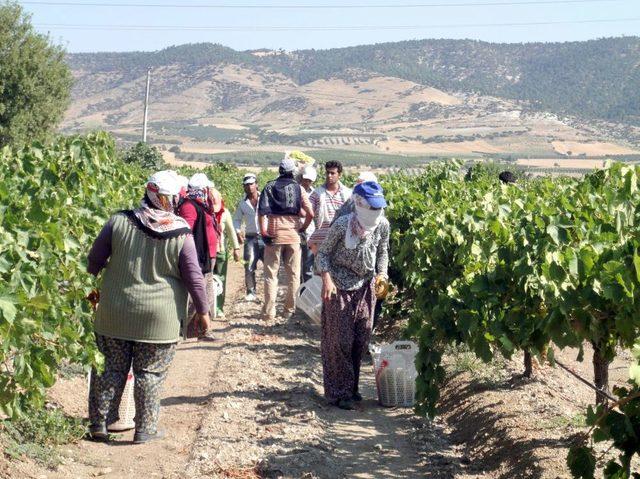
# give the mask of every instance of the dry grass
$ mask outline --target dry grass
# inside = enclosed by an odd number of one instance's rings
[[[567,141],[553,141],[552,144],[555,151],[561,154],[566,154],[570,152],[574,155],[584,154],[588,156],[624,155],[627,154],[636,154],[640,153],[639,150],[616,144],[605,142],[589,142]]]
[[[597,168],[603,168],[605,161],[601,160],[579,159],[537,158],[539,159],[517,159],[517,165],[546,168],[551,168],[555,167],[562,168],[586,168],[590,169]]]

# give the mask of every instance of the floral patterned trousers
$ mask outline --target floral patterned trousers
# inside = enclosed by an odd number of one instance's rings
[[[151,434],[156,433],[160,407],[161,388],[176,350],[176,343],[160,344],[121,340],[96,334],[96,341],[98,348],[105,358],[105,366],[102,375],[92,370],[89,397],[89,417],[91,425],[97,427],[114,423],[118,420],[118,409],[131,365],[135,376],[134,395],[136,414],[135,419],[136,431]]]
[[[325,397],[332,402],[351,399],[358,389],[361,361],[369,343],[376,300],[374,290],[373,282],[368,282],[361,288],[353,291],[337,290],[337,294],[333,295],[331,299],[323,304],[322,313],[322,333],[321,348]]]

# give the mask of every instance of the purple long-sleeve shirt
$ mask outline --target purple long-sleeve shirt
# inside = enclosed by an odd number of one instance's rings
[[[178,266],[182,280],[190,295],[199,314],[204,314],[208,312],[209,308],[206,291],[206,284],[197,259],[197,253],[192,235],[187,235],[179,255]],[[111,221],[108,221],[103,228],[94,242],[88,256],[88,264],[87,271],[91,274],[95,276],[105,267],[111,254],[112,242],[112,232],[113,226]]]

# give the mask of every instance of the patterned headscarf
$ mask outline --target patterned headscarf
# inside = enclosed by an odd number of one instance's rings
[[[199,202],[205,205],[207,204],[208,194],[208,188],[205,188],[189,186],[187,190],[187,196],[188,198]]]
[[[190,230],[187,222],[182,218],[173,214],[174,202],[174,198],[179,192],[180,187],[176,180],[174,175],[167,171],[161,171],[151,176],[148,181],[146,187],[145,195],[139,207],[133,211],[133,214],[141,226],[162,237],[166,235],[169,237],[176,233],[184,231],[189,232]]]

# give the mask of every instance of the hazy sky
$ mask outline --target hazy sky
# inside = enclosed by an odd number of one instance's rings
[[[316,0],[116,0],[20,1],[40,32],[49,32],[54,40],[63,45],[71,52],[157,50],[172,45],[197,42],[216,42],[240,50],[260,48],[282,48],[289,50],[312,48],[319,49],[411,39],[434,38],[470,38],[497,42],[564,41],[592,39],[601,37],[640,34],[640,0],[399,0]],[[339,8],[265,8],[276,6],[313,6],[344,6]],[[242,5],[256,8],[222,8]],[[388,8],[372,8],[376,5],[392,6]],[[344,5],[365,7],[345,9]],[[150,6],[122,7],[133,4]],[[159,5],[174,5],[168,9]],[[422,6],[413,8],[406,7],[418,4]],[[194,8],[205,5],[210,8]],[[530,23],[552,23],[547,25]]]

